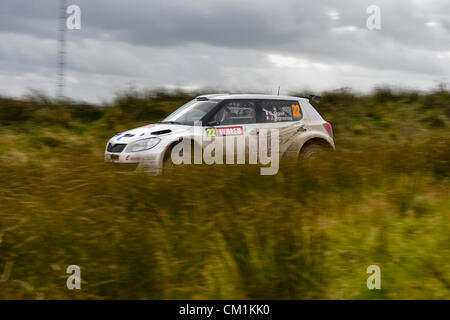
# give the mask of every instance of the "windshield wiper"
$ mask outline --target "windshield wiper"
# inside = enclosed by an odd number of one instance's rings
[[[171,124],[176,124],[183,125],[183,123],[175,121],[158,121],[158,123],[162,123],[162,124],[166,123]]]

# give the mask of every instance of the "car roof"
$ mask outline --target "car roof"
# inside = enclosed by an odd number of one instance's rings
[[[207,94],[205,95],[201,95],[196,98],[197,99],[210,99],[214,100],[235,99],[260,99],[281,100],[298,100],[300,99],[308,101],[309,99],[303,97],[287,96],[272,95],[256,94]]]

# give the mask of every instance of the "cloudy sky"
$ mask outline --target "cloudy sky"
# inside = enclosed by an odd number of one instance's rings
[[[68,5],[77,4],[81,9],[81,30],[66,30],[67,48],[66,95],[77,99],[98,102],[110,99],[119,91],[133,86],[139,89],[150,89],[158,87],[194,89],[210,88],[240,91],[275,93],[279,84],[283,93],[292,90],[313,90],[317,92],[351,86],[356,91],[366,92],[377,85],[390,85],[402,88],[429,89],[435,87],[438,80],[448,81],[450,72],[450,1],[446,0],[368,0],[334,0],[314,1],[292,0],[226,0],[67,0]],[[20,96],[36,88],[54,96],[56,84],[56,62],[58,23],[60,0],[0,0],[0,95]],[[369,5],[377,5],[381,10],[381,30],[368,30],[366,23],[370,15],[366,11]]]

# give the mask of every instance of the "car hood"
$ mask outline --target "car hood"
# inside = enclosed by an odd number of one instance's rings
[[[161,124],[150,124],[148,125],[129,130],[118,134],[113,137],[108,141],[111,143],[125,143],[127,144],[139,140],[152,137],[159,137],[161,138],[166,136],[183,132],[188,131],[192,126],[181,125]]]

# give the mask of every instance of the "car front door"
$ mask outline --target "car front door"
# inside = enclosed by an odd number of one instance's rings
[[[248,137],[258,135],[258,125],[256,122],[256,100],[248,99],[239,99],[237,100],[226,100],[221,103],[221,107],[212,117],[209,122],[212,126],[206,127],[205,132],[208,138],[217,139],[222,139],[224,157],[223,162],[228,164],[235,163],[248,163],[246,156],[248,153]]]

